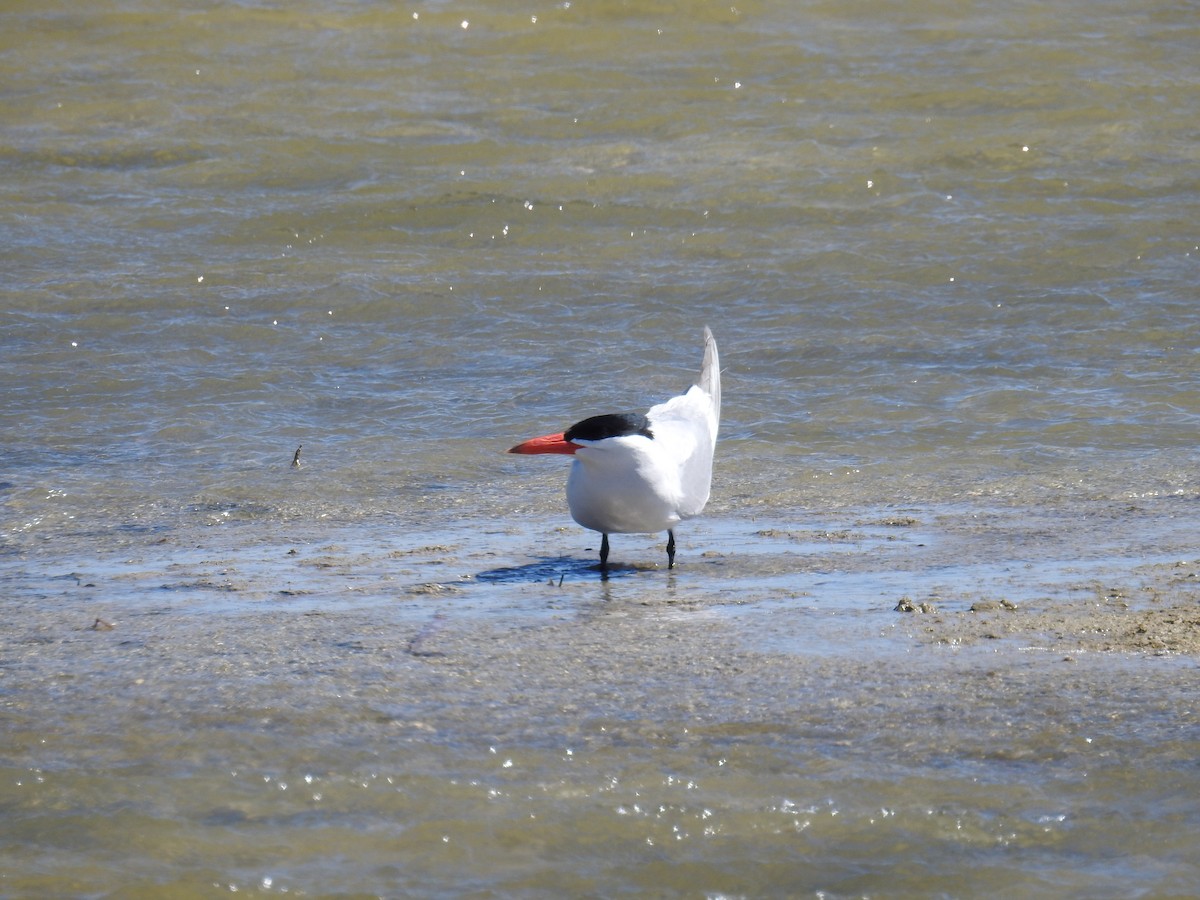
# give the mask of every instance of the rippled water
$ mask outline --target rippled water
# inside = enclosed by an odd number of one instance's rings
[[[870,602],[952,589],[1053,599],[1189,552],[1199,410],[1200,8],[1188,3],[671,2],[171,4],[117,0],[111,4],[9,3],[0,19],[0,609],[13,627],[0,667],[7,721],[0,761],[0,894],[200,896],[211,890],[375,895],[954,894],[994,888],[1117,896],[1194,891],[1195,722],[1155,706],[1149,672],[1129,660],[1088,663],[1054,706],[1022,662],[995,704],[951,687],[991,676],[960,656],[920,663],[877,638],[894,622]],[[605,410],[641,409],[685,387],[698,367],[704,323],[720,340],[726,403],[709,519],[680,531],[682,573],[667,586],[655,581],[661,541],[629,537],[613,546],[626,568],[603,587],[588,576],[594,541],[565,517],[562,466],[503,455],[515,441]],[[595,646],[582,697],[464,699],[481,678],[510,679],[522,653],[451,642],[456,629],[495,627],[503,647],[604,615],[665,599],[705,615],[645,619],[628,641],[678,627],[704,651],[817,653],[846,667],[817,684],[722,681],[715,663],[655,682],[678,707],[620,677],[629,648]],[[934,710],[884,690],[891,666],[929,671]],[[957,553],[940,525],[992,521],[1005,538]],[[755,616],[775,608],[814,610],[809,632],[781,635]],[[1142,705],[1110,697],[1112,719],[1083,714],[1110,679],[1130,681]],[[379,628],[398,641],[446,639],[445,657],[383,653]],[[438,699],[391,709],[389,666]],[[304,626],[338,610],[363,617],[357,638]],[[1180,698],[1195,669],[1162,660]],[[79,630],[104,615],[123,619],[112,633]],[[846,678],[896,702],[867,705]],[[772,709],[735,699],[771,690]]]

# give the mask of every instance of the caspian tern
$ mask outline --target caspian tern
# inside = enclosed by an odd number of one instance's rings
[[[712,464],[720,418],[721,394],[718,348],[712,333],[706,326],[703,361],[699,379],[685,393],[652,407],[645,413],[605,414],[584,419],[563,432],[534,438],[511,448],[508,452],[522,454],[566,454],[574,456],[566,490],[571,517],[581,526],[601,533],[600,570],[607,571],[610,533],[655,533],[667,530],[668,568],[674,568],[675,542],[673,527],[681,521],[699,515],[709,498]]]

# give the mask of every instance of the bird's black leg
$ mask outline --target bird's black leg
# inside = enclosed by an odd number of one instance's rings
[[[667,544],[668,566],[669,569],[674,567],[676,545],[673,530],[668,529],[668,540]]]
[[[608,535],[602,533],[602,540],[600,550],[600,563],[602,571],[607,569],[607,561],[609,554],[609,546]]]

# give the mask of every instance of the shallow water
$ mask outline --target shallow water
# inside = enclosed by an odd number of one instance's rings
[[[0,647],[0,895],[196,897],[238,891],[347,896],[777,895],[1192,895],[1196,887],[1195,658],[1063,650],[1052,634],[958,638],[894,608],[903,599],[935,606],[949,623],[976,603],[1005,599],[1030,612],[1148,610],[1194,601],[1200,180],[1196,5],[687,2],[177,4],[119,0],[96,9],[55,2],[8,4],[0,49],[0,613],[10,626]],[[661,537],[614,538],[618,569],[603,583],[593,568],[595,540],[566,519],[561,461],[506,457],[512,443],[604,410],[641,409],[685,387],[698,368],[704,323],[721,342],[725,405],[709,516],[680,528],[680,569],[663,572]]]

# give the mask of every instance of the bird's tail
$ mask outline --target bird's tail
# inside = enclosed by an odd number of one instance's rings
[[[720,368],[717,344],[711,330],[706,326],[704,330],[705,346],[702,366],[698,382],[698,386],[708,394],[711,400],[715,421],[719,421],[721,405],[721,391]]]

